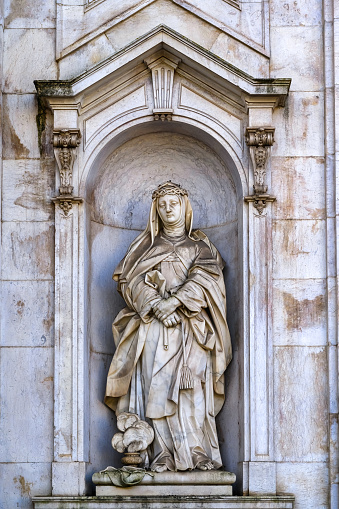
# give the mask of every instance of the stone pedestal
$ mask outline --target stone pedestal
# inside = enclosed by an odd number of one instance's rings
[[[166,496],[191,496],[232,495],[232,485],[236,480],[235,474],[223,471],[193,471],[191,472],[177,472],[147,473],[141,482],[137,485],[129,487],[119,487],[113,485],[107,473],[95,473],[92,478],[93,482],[96,486],[96,496],[125,496],[134,497],[145,496],[149,497]]]

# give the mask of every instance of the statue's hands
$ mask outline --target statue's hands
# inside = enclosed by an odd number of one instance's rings
[[[163,321],[171,315],[181,304],[181,302],[174,296],[172,296],[167,299],[163,299],[159,302],[154,305],[153,307],[153,311],[156,317],[163,322]]]
[[[167,327],[174,327],[180,323],[181,321],[179,315],[175,312],[173,313],[163,320],[162,321],[163,324]]]

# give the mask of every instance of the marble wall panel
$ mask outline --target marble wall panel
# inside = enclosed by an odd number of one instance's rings
[[[7,160],[3,161],[3,186],[2,217],[3,221],[46,221],[54,219],[54,205],[49,198],[54,194],[55,182],[55,160],[48,159],[34,160],[29,160]]]
[[[292,493],[295,497],[294,509],[329,509],[328,492],[328,471],[326,463],[277,463],[277,492],[283,494]]]
[[[17,159],[40,158],[40,153],[38,143],[38,132],[36,124],[36,116],[38,111],[36,95],[31,94],[3,94],[3,159]]]
[[[2,278],[6,280],[30,280],[35,279],[52,280],[54,276],[54,225],[47,222],[4,222],[2,226]]]
[[[328,428],[327,377],[327,355],[325,347],[274,347],[274,368],[275,372],[274,385],[275,423],[276,461],[308,462],[326,462],[328,455]]]
[[[2,311],[1,320],[1,327],[0,346],[51,347],[54,343],[54,283],[47,281],[4,281],[2,284],[1,307]]]
[[[274,345],[281,346],[326,346],[327,342],[327,329],[326,318],[327,314],[326,303],[326,280],[322,279],[307,279],[291,280],[277,280],[273,281],[273,337]]]
[[[4,0],[4,23],[6,28],[35,28],[39,29],[44,28],[55,28],[56,4],[54,0]]]
[[[294,26],[292,27],[322,25],[322,0],[309,0],[306,2],[303,0],[291,0],[282,2],[279,0],[270,1],[270,23],[271,27],[282,26]]]
[[[92,352],[90,360],[90,402],[89,406],[91,410],[90,415],[90,462],[87,472],[87,477],[90,482],[93,473],[104,469],[108,466],[114,466],[118,468],[121,464],[121,455],[111,447],[111,441],[113,434],[117,432],[115,413],[103,403],[105,393],[107,376],[110,364],[112,359],[112,355],[100,354]]]
[[[326,224],[324,220],[281,220],[273,222],[273,278],[278,279],[320,279],[326,277],[326,255],[324,247],[326,243]]]
[[[3,462],[48,462],[53,460],[53,348],[26,348],[4,347],[1,350],[1,386],[2,408],[0,419],[0,455]]]
[[[118,313],[125,305],[124,301],[117,291],[117,284],[112,279],[113,272],[118,264],[125,254],[130,244],[139,233],[138,231],[117,228],[92,222],[91,225],[91,232],[92,242],[91,246],[90,293],[91,317],[90,326],[90,339],[92,351],[104,353],[112,355],[115,349],[112,332],[112,323]]]
[[[57,79],[57,65],[55,59],[55,29],[5,29],[4,38],[4,80],[3,91],[7,93],[35,93],[35,88],[33,80],[40,79]]]
[[[31,497],[36,496],[47,496],[51,494],[51,463],[0,463],[0,500],[2,509],[12,509],[16,508],[25,509],[32,509],[32,504]]]
[[[291,91],[318,91],[323,89],[323,58],[322,35],[322,25],[316,26],[284,27],[271,27],[270,34],[272,56],[270,62],[270,71],[275,78],[287,78],[286,72],[288,68],[288,77],[292,79],[291,87]]]
[[[60,79],[70,79],[79,75],[94,65],[115,53],[116,49],[112,44],[105,34],[103,34],[71,53],[59,61]]]
[[[276,128],[275,133],[275,142],[272,155],[284,157],[297,156],[305,157],[316,156],[324,156],[324,99],[323,92],[290,92],[284,108],[279,108],[274,111],[273,116],[273,124]]]
[[[271,159],[271,193],[276,197],[276,201],[272,205],[272,214],[274,219],[324,219],[326,215],[324,182],[325,178],[325,163],[323,157],[277,157],[273,156]]]

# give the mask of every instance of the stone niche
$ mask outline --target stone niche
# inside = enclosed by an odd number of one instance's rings
[[[271,293],[272,235],[271,203],[275,198],[270,193],[269,151],[274,141],[273,109],[284,106],[290,83],[288,79],[255,79],[165,26],[161,25],[97,66],[70,80],[35,82],[39,98],[54,114],[54,144],[57,163],[55,208],[55,354],[54,459],[52,467],[52,508],[56,497],[81,496],[93,493],[92,474],[107,467],[119,465],[119,458],[109,444],[115,429],[115,416],[103,403],[106,377],[114,349],[111,328],[112,321],[124,304],[112,279],[112,272],[131,242],[146,225],[151,199],[151,191],[168,178],[182,185],[189,191],[194,211],[194,227],[204,230],[215,244],[226,262],[225,275],[228,303],[228,318],[233,344],[233,360],[226,372],[226,401],[217,421],[222,457],[225,467],[238,475],[234,493],[276,497],[276,468],[274,448],[273,376],[270,297]],[[158,102],[160,84],[166,87],[166,100]],[[162,84],[155,79],[156,74],[170,78]],[[36,500],[36,507],[46,502]]]
[[[123,144],[112,152],[98,170],[89,190],[88,198],[91,210],[90,219],[90,278],[89,297],[90,323],[89,327],[90,349],[90,466],[87,476],[110,465],[119,467],[120,459],[110,446],[110,441],[115,430],[115,418],[110,410],[102,403],[108,367],[114,350],[111,326],[113,319],[125,304],[116,291],[116,283],[112,281],[113,270],[125,253],[130,243],[147,224],[152,192],[158,184],[170,179],[188,190],[194,213],[194,228],[202,229],[217,247],[226,263],[224,272],[228,299],[228,321],[232,338],[234,358],[227,371],[227,400],[217,420],[223,462],[227,470],[236,472],[241,483],[241,472],[238,465],[241,455],[240,431],[237,423],[241,422],[242,406],[238,350],[241,337],[239,332],[240,292],[239,276],[241,268],[238,244],[238,197],[231,173],[224,161],[205,143],[189,136],[156,128],[156,132],[140,135]]]

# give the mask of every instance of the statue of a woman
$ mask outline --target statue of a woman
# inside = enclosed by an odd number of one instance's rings
[[[192,231],[193,214],[186,190],[169,181],[161,185],[154,191],[149,221],[147,227],[130,246],[126,255],[115,270],[113,277],[127,305],[118,315],[113,324],[113,332],[116,348],[108,376],[105,403],[119,415],[122,411],[134,413],[151,424],[156,437],[148,451],[150,468],[157,472],[195,469],[208,470],[222,467],[215,421],[215,417],[222,407],[224,400],[224,372],[231,359],[231,343],[226,318],[226,302],[222,258],[215,247],[202,231]]]

